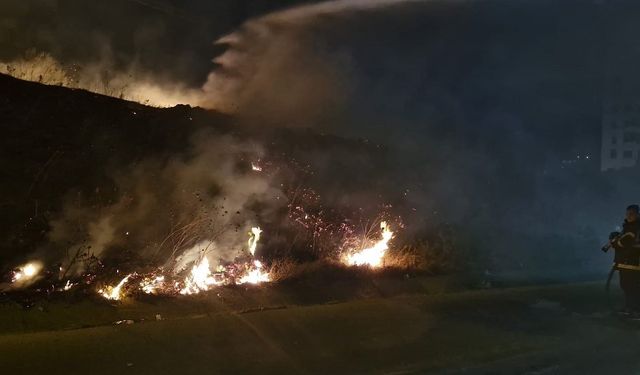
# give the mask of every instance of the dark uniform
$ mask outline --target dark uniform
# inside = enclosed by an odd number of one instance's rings
[[[619,271],[620,279],[620,285],[625,295],[626,307],[631,310],[640,311],[640,221],[629,222],[625,220],[619,240],[614,245],[616,251],[614,260]]]

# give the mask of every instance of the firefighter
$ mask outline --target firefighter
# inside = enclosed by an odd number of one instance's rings
[[[640,207],[635,204],[627,207],[624,221],[621,232],[612,240],[612,244],[615,250],[615,266],[619,272],[620,284],[625,296],[625,309],[621,312],[624,314],[640,314]]]

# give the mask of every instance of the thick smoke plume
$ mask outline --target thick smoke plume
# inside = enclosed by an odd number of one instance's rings
[[[288,0],[270,2],[266,5],[254,0],[227,0],[213,1],[188,0],[177,2],[164,0],[87,2],[83,0],[5,0],[0,3],[0,71],[33,81],[79,88],[156,106],[172,106],[178,104],[198,105],[195,95],[212,67],[211,58],[218,52],[211,41],[228,32],[250,15],[280,6]]]
[[[336,49],[324,32],[325,17],[345,18],[358,17],[360,12],[419,2],[415,0],[392,0],[354,1],[336,0],[301,6],[273,13],[247,21],[240,29],[217,40],[216,44],[228,49],[213,61],[219,66],[210,74],[204,86],[205,95],[201,103],[205,107],[215,108],[235,113],[249,121],[256,121],[291,126],[328,126],[336,120],[336,116],[345,111],[355,83],[351,80],[356,73],[348,49]],[[330,18],[328,28],[335,24],[343,26]]]
[[[507,263],[536,268],[546,264],[585,264],[590,255],[578,255],[574,249],[598,245],[594,238],[604,235],[602,211],[612,212],[602,200],[597,165],[601,76],[612,61],[623,61],[620,68],[633,66],[619,56],[629,56],[629,43],[637,33],[630,18],[619,13],[624,9],[600,2],[554,10],[550,19],[551,2],[520,3],[518,7],[490,2],[409,1],[328,1],[278,12],[250,20],[237,31],[217,40],[228,49],[215,60],[220,66],[211,73],[203,90],[212,96],[207,105],[232,111],[249,123],[313,126],[388,144],[395,168],[392,174],[398,190],[404,190],[416,213],[406,221],[419,228],[439,221],[458,225],[460,238],[467,238],[479,252],[489,253],[496,269]],[[602,50],[617,51],[617,57],[602,55]],[[588,27],[597,18],[597,29]]]
[[[70,198],[61,216],[51,222],[50,247],[45,255],[50,260],[64,259],[63,263],[68,263],[78,251],[109,261],[143,262],[147,265],[171,265],[178,260],[186,264],[205,248],[212,260],[231,260],[245,249],[247,234],[250,228],[273,217],[273,211],[286,204],[282,192],[272,185],[269,177],[252,169],[250,164],[260,159],[263,151],[259,145],[238,140],[233,137],[199,133],[194,135],[192,147],[181,154],[163,158],[152,158],[112,172],[116,192],[114,201],[108,205],[91,204],[90,200],[76,197]]]
[[[326,16],[344,15],[345,13],[366,11],[369,10],[377,10],[400,5],[404,5],[414,3],[423,3],[429,0],[331,0],[294,8],[270,14],[261,18],[266,21],[277,20],[289,23],[304,22]]]

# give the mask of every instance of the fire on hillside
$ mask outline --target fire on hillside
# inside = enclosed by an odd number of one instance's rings
[[[172,269],[158,268],[149,272],[136,271],[128,273],[112,284],[100,284],[95,282],[97,275],[87,275],[83,280],[59,279],[60,286],[52,289],[59,291],[69,291],[79,284],[94,285],[96,293],[107,300],[118,301],[133,295],[192,295],[208,291],[216,287],[234,285],[258,285],[271,282],[273,278],[268,267],[256,257],[256,250],[263,232],[259,227],[253,227],[249,233],[245,255],[232,262],[219,264],[213,267],[207,253],[207,247],[198,250],[200,255],[186,269],[176,266]],[[383,220],[380,224],[382,238],[362,240],[363,245],[345,251],[340,257],[339,261],[348,266],[378,268],[382,267],[385,255],[389,247],[389,241],[395,236],[387,223]],[[44,265],[38,261],[33,261],[17,268],[13,272],[10,287],[16,289],[29,287],[30,282],[37,280]]]

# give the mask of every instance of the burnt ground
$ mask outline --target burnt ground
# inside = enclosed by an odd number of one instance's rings
[[[640,322],[626,321],[612,313],[601,283],[477,290],[462,289],[448,278],[418,278],[409,280],[378,280],[357,295],[333,297],[340,287],[325,289],[325,296],[312,300],[304,299],[304,292],[279,286],[248,289],[224,288],[193,298],[153,299],[107,304],[100,300],[69,303],[58,301],[24,309],[15,304],[4,303],[0,310],[0,369],[11,374],[80,374],[203,374],[247,373],[370,374],[631,374],[640,371],[638,352]],[[306,294],[317,294],[319,290],[308,290]],[[613,300],[621,298],[615,291]]]

